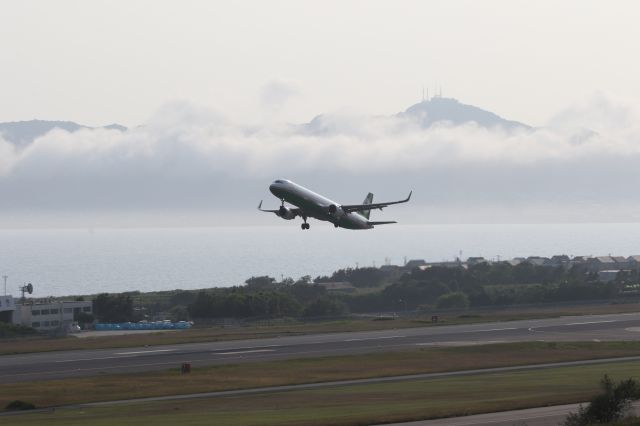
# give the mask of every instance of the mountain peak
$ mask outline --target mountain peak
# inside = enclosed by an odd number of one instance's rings
[[[397,116],[419,121],[421,127],[426,128],[437,122],[448,122],[454,125],[460,125],[470,122],[474,122],[483,127],[502,127],[508,130],[523,129],[532,129],[528,125],[515,121],[505,119],[492,112],[470,105],[464,104],[453,98],[437,97],[432,98],[413,105],[403,112],[399,113]]]

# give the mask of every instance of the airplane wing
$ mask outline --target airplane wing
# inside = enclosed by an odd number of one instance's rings
[[[278,213],[279,211],[278,209],[272,210],[266,209],[262,209],[262,205],[263,201],[261,200],[259,204],[258,209],[259,210],[263,212]]]
[[[268,209],[262,209],[262,200],[261,200],[258,207],[258,210],[265,212],[274,213],[279,215],[282,214],[281,210],[282,208],[272,210]],[[288,212],[293,215],[293,217],[302,215],[302,210],[299,208],[286,208]]]
[[[405,203],[409,201],[413,192],[411,191],[406,199],[396,201],[380,203],[365,204],[349,205],[340,205],[341,209],[345,212],[351,212],[365,210],[372,210],[377,209],[381,210],[387,206],[396,204]]]
[[[368,224],[371,225],[379,225],[390,224],[394,224],[398,222],[394,221],[369,221]]]

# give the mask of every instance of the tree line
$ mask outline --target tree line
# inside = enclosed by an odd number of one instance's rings
[[[296,281],[288,278],[279,282],[268,276],[250,278],[241,286],[193,291],[174,291],[170,297],[148,304],[158,311],[169,312],[174,320],[206,318],[253,318],[341,316],[350,313],[358,313],[428,309],[438,309],[495,306],[616,298],[625,285],[639,283],[638,271],[619,274],[617,279],[606,283],[600,282],[596,274],[559,267],[538,266],[525,262],[515,265],[505,262],[454,267],[437,266],[403,272],[373,268],[344,268],[329,276],[312,278],[305,276]],[[100,321],[119,322],[136,319],[131,294],[108,295],[100,294],[94,301],[94,312]],[[350,294],[329,292],[320,284],[339,281],[352,283],[356,288],[368,290]]]

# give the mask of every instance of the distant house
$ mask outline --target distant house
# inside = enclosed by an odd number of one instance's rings
[[[598,256],[593,258],[589,259],[588,264],[588,268],[591,272],[595,272],[607,270],[615,270],[618,266],[614,258],[610,256]]]
[[[571,259],[571,260],[568,266],[576,268],[583,271],[588,271],[589,269],[589,264],[592,258],[594,257],[590,256],[576,256]]]
[[[597,276],[598,276],[598,280],[604,283],[610,282],[615,280],[617,277],[619,272],[622,272],[619,270],[601,270],[603,271],[598,271]]]
[[[628,269],[629,264],[627,258],[626,258],[622,256],[612,256],[612,258],[616,263],[618,269]]]
[[[573,264],[570,257],[567,255],[555,255],[551,257],[547,263],[547,266],[554,267],[554,268],[561,267],[566,270],[568,270]]]
[[[483,257],[469,257],[466,262],[469,265],[476,265],[482,263],[488,263],[488,261]]]
[[[537,256],[531,256],[526,258],[526,262],[536,266],[546,266],[549,264],[550,260],[549,258]]]
[[[404,266],[406,269],[413,269],[418,268],[423,266],[427,266],[427,264],[424,260],[420,259],[412,259],[407,262]]]
[[[464,264],[458,261],[445,261],[441,262],[435,262],[426,264],[418,267],[420,270],[424,271],[431,268],[435,267],[452,268],[462,268],[467,269],[467,265]]]
[[[631,269],[637,270],[640,269],[640,255],[636,255],[632,256],[627,257],[627,264],[630,270]]]
[[[554,267],[561,266],[567,267],[570,263],[571,260],[568,255],[555,255],[550,258],[549,265]]]

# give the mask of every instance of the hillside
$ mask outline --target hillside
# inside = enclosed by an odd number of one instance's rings
[[[476,122],[479,126],[490,128],[497,127],[501,127],[508,130],[523,129],[532,129],[528,125],[515,121],[505,119],[492,112],[470,105],[464,104],[453,98],[436,97],[413,105],[403,112],[399,113],[398,116],[418,121],[423,128],[427,128],[438,122],[447,122],[455,125],[459,125],[471,122]]]
[[[28,121],[8,122],[0,123],[0,134],[4,140],[10,142],[19,147],[23,147],[34,141],[36,138],[40,137],[57,128],[70,132],[74,132],[83,129],[94,129],[91,127],[82,125],[69,121],[30,120]],[[126,127],[116,124],[112,124],[101,128],[113,130],[126,131]]]

